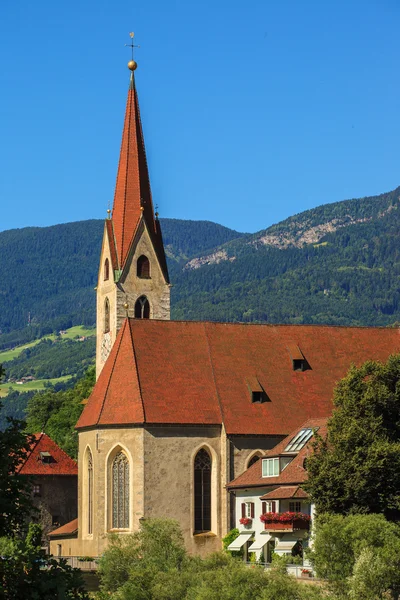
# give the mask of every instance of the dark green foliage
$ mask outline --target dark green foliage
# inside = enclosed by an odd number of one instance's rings
[[[274,570],[270,574],[259,567],[248,568],[241,560],[233,558],[227,553],[221,552],[210,555],[205,559],[189,556],[184,548],[182,535],[177,522],[172,520],[148,519],[142,523],[140,531],[130,536],[114,536],[100,562],[101,590],[98,599],[125,600],[249,600],[321,600],[323,596],[319,587],[309,590],[284,573]]]
[[[33,433],[40,432],[45,432],[68,454],[74,458],[77,457],[78,436],[74,428],[83,409],[82,401],[88,398],[94,385],[95,379],[95,370],[93,366],[87,372],[85,376],[77,382],[73,388],[63,391],[56,392],[52,390],[41,392],[36,394],[29,400],[27,410],[27,430]]]
[[[383,598],[397,598],[400,591],[400,525],[387,521],[382,514],[370,514],[368,515],[352,515],[345,517],[341,515],[319,515],[315,525],[315,535],[313,549],[309,554],[318,576],[328,581],[333,591],[338,594],[338,598],[351,598],[355,600],[379,600]]]
[[[84,590],[80,572],[68,566],[63,559],[59,562],[46,555],[41,549],[41,529],[39,525],[31,524],[25,540],[14,540],[0,539],[0,582],[1,586],[0,597],[5,600],[89,600],[88,596]]]
[[[23,461],[32,441],[30,437],[27,438],[23,431],[24,423],[13,419],[9,419],[5,430],[0,432],[0,537],[5,535],[10,536],[18,535],[23,529],[27,513],[31,510],[30,483],[27,478],[22,478],[15,475]]]
[[[352,367],[347,375],[337,386],[334,393],[334,412],[328,423],[328,434],[326,440],[317,435],[314,445],[314,453],[308,458],[307,467],[309,478],[306,487],[314,500],[319,512],[336,513],[382,513],[389,518],[398,520],[400,511],[400,355],[391,356],[385,364],[369,361],[359,368]]]
[[[37,379],[45,379],[56,378],[71,374],[79,376],[93,363],[93,359],[95,352],[95,335],[80,342],[67,339],[63,340],[58,338],[54,341],[50,339],[45,339],[33,347],[25,349],[19,356],[8,362],[4,363],[7,378],[12,378],[17,379],[24,376],[33,376]]]
[[[0,268],[0,332],[0,349],[12,347],[43,336],[48,333],[80,324],[92,326],[95,322],[95,290],[104,223],[98,219],[43,228],[34,227],[0,232],[0,253],[2,257]],[[184,257],[190,257],[241,235],[222,226],[213,223],[162,219],[162,225],[164,241],[172,263]],[[31,316],[31,326],[27,326],[29,312]],[[18,335],[12,330],[19,330]]]

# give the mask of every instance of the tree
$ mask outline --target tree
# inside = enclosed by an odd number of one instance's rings
[[[31,437],[26,435],[23,430],[24,422],[13,419],[7,419],[8,425],[4,431],[0,431],[0,454],[1,458],[0,465],[0,537],[5,535],[12,536],[20,534],[24,527],[27,515],[32,511],[31,496],[31,484],[28,478],[18,476],[18,469],[25,459],[33,441]]]
[[[64,560],[59,562],[45,554],[41,547],[42,531],[40,526],[36,524],[31,524],[25,540],[0,539],[1,558],[0,563],[0,581],[2,589],[1,597],[5,600],[88,600],[88,596],[84,590],[79,570],[70,568]]]
[[[400,401],[400,355],[390,357],[386,363],[369,361],[359,368],[353,366],[345,378],[337,386],[334,392],[334,412],[328,423],[328,432],[325,440],[316,434],[313,446],[314,451],[307,461],[307,467],[309,478],[305,486],[316,505],[318,513],[382,513],[389,518],[396,519],[400,516]]]
[[[363,514],[345,516],[339,515],[321,515],[316,519],[313,548],[309,555],[319,577],[328,580],[334,592],[340,597],[356,600],[377,600],[385,597],[397,599],[400,591],[400,526],[385,519],[384,515],[370,514]]]

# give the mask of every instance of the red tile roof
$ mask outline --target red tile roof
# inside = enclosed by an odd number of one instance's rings
[[[127,101],[114,199],[112,214],[113,233],[115,241],[117,258],[120,270],[124,268],[135,232],[142,217],[146,223],[162,269],[165,277],[168,282],[168,272],[159,221],[155,219],[154,214],[148,169],[137,94],[133,72],[132,74]],[[108,228],[109,239],[111,233]]]
[[[44,433],[34,434],[34,441],[24,463],[19,468],[18,473],[24,475],[78,475],[78,470],[77,463],[62,450],[49,436]],[[51,454],[51,462],[43,462],[40,453],[45,452]]]
[[[326,417],[331,413],[333,388],[353,363],[360,365],[368,359],[385,360],[392,354],[400,351],[400,333],[398,328],[365,328],[322,326],[270,325],[164,321],[132,319],[125,322],[119,333],[109,358],[78,423],[79,428],[100,425],[114,425],[131,423],[224,424],[228,434],[286,434],[310,417]],[[311,369],[304,371],[294,371],[289,349],[294,343],[300,349]],[[248,383],[250,378],[256,378],[265,391],[269,401],[262,403],[252,403]]]
[[[267,493],[260,498],[262,500],[283,499],[300,498],[308,498],[308,494],[299,486],[282,486]]]
[[[57,537],[62,536],[60,537],[77,534],[78,530],[78,518],[77,518],[73,520],[56,529],[49,533],[49,537]]]
[[[308,420],[299,426],[290,434],[249,468],[227,485],[227,489],[232,489],[254,487],[261,487],[283,485],[295,485],[303,483],[307,478],[307,472],[304,467],[304,461],[311,451],[310,446],[313,436],[309,441],[297,454],[292,460],[277,477],[262,477],[262,459],[280,456],[290,456],[292,453],[285,453],[285,448],[294,437],[301,429],[306,428],[318,429],[318,434],[322,436],[326,436],[327,426],[327,418],[319,419],[313,418]]]

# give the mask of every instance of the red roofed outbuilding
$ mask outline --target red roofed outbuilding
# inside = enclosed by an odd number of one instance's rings
[[[42,525],[45,539],[48,539],[48,534],[54,529],[68,522],[77,516],[77,491],[78,469],[76,461],[69,456],[45,433],[38,433],[33,436],[34,440],[24,462],[21,465],[18,471],[18,476],[30,476],[32,481],[32,498],[34,507],[39,511],[32,516]]]

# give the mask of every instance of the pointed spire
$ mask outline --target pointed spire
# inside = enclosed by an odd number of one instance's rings
[[[123,268],[132,239],[142,213],[151,232],[156,232],[154,215],[148,170],[141,124],[138,100],[133,72],[132,70],[128,94],[120,155],[112,215],[115,237],[120,268]]]

